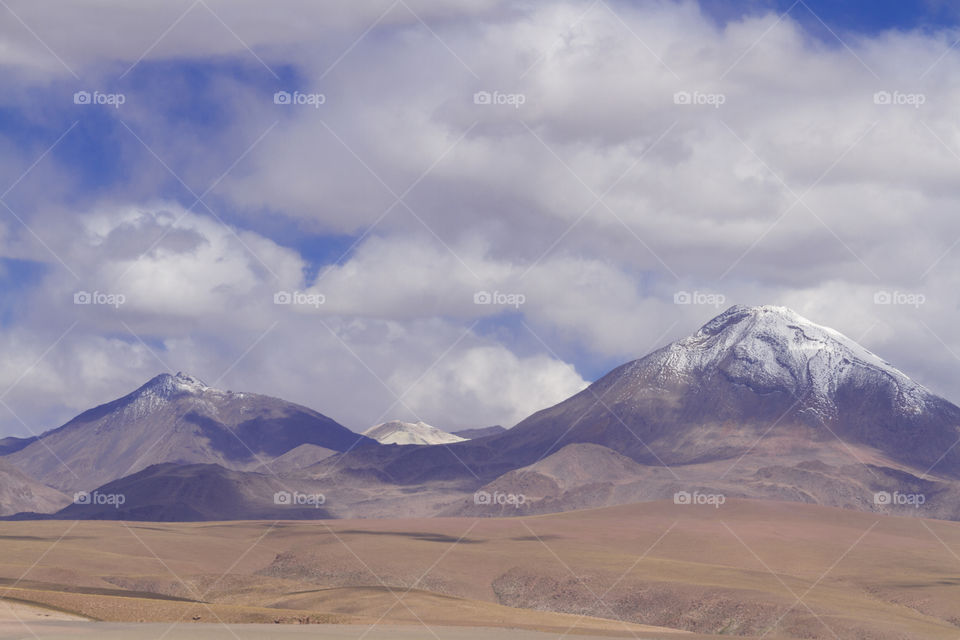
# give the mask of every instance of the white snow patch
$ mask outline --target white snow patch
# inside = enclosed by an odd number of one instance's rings
[[[466,440],[466,439],[441,430],[421,421],[414,423],[395,420],[379,424],[369,428],[363,434],[378,441],[383,444],[420,445],[430,445],[449,444]]]

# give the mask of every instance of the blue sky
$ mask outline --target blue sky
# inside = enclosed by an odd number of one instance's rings
[[[839,33],[851,32],[865,34],[870,34],[892,29],[902,30],[952,27],[956,27],[960,18],[960,11],[956,5],[946,0],[846,0],[842,1],[820,0],[803,0],[803,4],[795,0],[704,0],[701,5],[705,11],[719,21],[725,22],[749,14],[772,10],[782,14],[789,11],[789,15],[800,21],[813,32],[822,36],[824,29],[817,19],[811,15],[811,11],[831,29]]]
[[[167,368],[300,401],[360,429],[379,418],[414,418],[461,428],[514,421],[575,391],[613,367],[691,332],[730,303],[781,303],[849,334],[943,394],[954,388],[960,340],[953,340],[955,207],[954,100],[956,7],[944,2],[705,1],[700,5],[667,2],[541,3],[509,9],[496,0],[461,9],[424,0],[416,16],[387,2],[356,3],[334,14],[314,6],[305,14],[264,16],[237,4],[199,5],[157,40],[191,3],[102,4],[97,15],[79,15],[71,4],[45,13],[24,0],[10,6],[35,34],[13,22],[0,28],[10,45],[0,66],[8,90],[0,102],[0,168],[10,184],[0,246],[0,340],[12,355],[0,379],[13,386],[11,408],[44,429]],[[75,308],[73,292],[114,290],[128,299],[122,309]],[[323,294],[325,306],[295,310],[270,304],[277,290]],[[887,290],[927,296],[924,306],[877,308],[872,295]],[[524,294],[524,306],[480,307],[471,302],[477,290]],[[471,98],[479,90],[525,97],[521,108],[477,105]],[[74,91],[124,94],[122,107],[73,104]],[[275,91],[324,94],[322,107],[273,104]],[[722,108],[688,108],[674,101],[676,93],[723,97]],[[721,296],[723,302],[683,307],[672,303],[679,290]],[[878,105],[878,90],[908,100],[922,94],[923,108]],[[13,415],[0,417],[0,433],[29,430]],[[119,37],[105,41],[94,26],[115,24]]]

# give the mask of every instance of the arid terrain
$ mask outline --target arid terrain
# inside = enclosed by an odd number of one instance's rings
[[[324,637],[338,638],[348,624],[364,630],[398,625],[417,637],[464,638],[500,637],[483,629],[542,631],[560,638],[568,634],[644,638],[726,636],[781,638],[956,638],[960,632],[957,596],[960,585],[960,525],[949,522],[887,516],[791,503],[731,500],[718,507],[655,502],[531,517],[470,519],[459,518],[155,524],[83,521],[3,522],[0,526],[3,553],[0,559],[0,593],[6,602],[31,604],[96,621],[177,624],[171,637],[196,637],[184,626],[200,623],[209,638],[224,630],[221,623],[326,624]],[[29,625],[41,637],[129,637],[123,627],[34,617]],[[0,637],[33,637],[7,609]],[[141,637],[160,637],[159,626],[136,627]],[[250,626],[240,637],[259,637]]]

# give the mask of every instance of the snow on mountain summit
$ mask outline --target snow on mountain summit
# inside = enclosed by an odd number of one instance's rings
[[[182,372],[177,372],[176,375],[166,374],[161,374],[155,377],[142,386],[138,391],[147,391],[162,396],[168,396],[183,393],[195,393],[204,391],[211,388],[200,379]]]
[[[175,375],[166,373],[155,376],[135,391],[117,401],[122,405],[123,414],[127,418],[137,419],[160,409],[176,399],[185,399],[216,412],[216,406],[210,401],[232,395],[232,393],[211,387],[198,378],[178,371]]]
[[[837,331],[810,321],[787,307],[769,306],[751,307],[736,305],[706,323],[696,334],[675,343],[675,352],[699,353],[707,359],[720,357],[732,350],[736,355],[759,364],[767,364],[783,356],[806,361],[819,353],[838,354],[878,368],[884,368],[899,376],[906,377],[900,371],[854,341]]]
[[[664,382],[721,374],[732,382],[750,386],[760,392],[787,390],[797,398],[806,397],[812,405],[827,413],[831,413],[834,395],[840,384],[867,371],[887,377],[898,389],[902,407],[909,408],[921,404],[928,392],[890,364],[841,333],[810,321],[786,307],[770,306],[750,307],[737,304],[706,323],[693,335],[675,342],[651,356],[653,363],[644,358],[634,364],[647,372],[651,365],[659,367],[657,378]]]
[[[382,444],[395,444],[408,445],[412,444],[425,445],[449,444],[466,440],[466,439],[446,432],[421,421],[413,423],[396,420],[379,424],[369,428],[362,434],[378,441]]]

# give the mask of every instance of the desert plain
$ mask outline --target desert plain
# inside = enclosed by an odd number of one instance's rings
[[[664,501],[535,516],[460,518],[154,523],[111,521],[29,521],[0,523],[0,638],[249,638],[296,637],[332,638],[549,638],[602,637],[657,638],[857,638],[862,639],[957,638],[960,622],[960,523],[872,514],[811,505],[755,500],[730,500],[721,505],[680,505]]]

